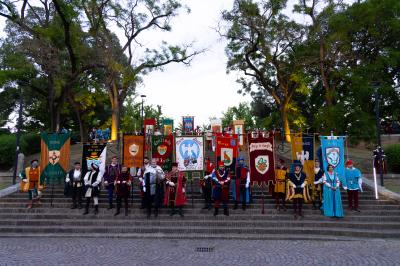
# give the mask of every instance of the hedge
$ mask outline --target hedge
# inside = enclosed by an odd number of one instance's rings
[[[400,173],[400,144],[393,144],[386,147],[385,152],[387,160],[387,163],[389,170],[395,173]]]

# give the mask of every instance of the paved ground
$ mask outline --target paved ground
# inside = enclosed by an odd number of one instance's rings
[[[313,241],[258,241],[236,240],[177,240],[99,239],[59,238],[55,239],[47,238],[1,238],[0,243],[0,265],[161,265],[240,265],[336,265],[400,265],[400,241],[377,240],[373,241],[335,241],[331,242]],[[199,248],[213,248],[213,252],[200,252],[195,250]]]

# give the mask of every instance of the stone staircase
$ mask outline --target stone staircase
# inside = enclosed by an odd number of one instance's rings
[[[265,214],[261,214],[262,200],[262,194],[259,188],[254,188],[254,203],[245,211],[240,209],[234,210],[230,204],[230,217],[221,215],[214,217],[212,211],[202,210],[203,204],[197,181],[194,181],[192,195],[189,183],[187,187],[188,195],[188,203],[184,210],[185,218],[176,215],[171,217],[167,209],[161,209],[158,218],[147,219],[144,211],[139,209],[140,204],[139,193],[135,188],[133,201],[130,205],[129,216],[125,217],[122,212],[119,216],[113,217],[115,210],[106,210],[108,205],[105,190],[101,191],[99,210],[99,214],[94,216],[92,208],[90,215],[82,216],[83,210],[70,210],[71,200],[63,196],[63,188],[59,186],[54,187],[53,206],[51,206],[51,187],[44,190],[42,200],[42,206],[26,210],[27,194],[18,192],[0,199],[0,237],[42,236],[57,237],[117,237],[160,238],[201,238],[250,239],[301,239],[324,240],[346,240],[370,238],[400,239],[400,207],[398,203],[388,200],[375,200],[372,191],[368,190],[360,195],[360,213],[345,211],[345,217],[339,220],[325,217],[317,210],[312,210],[310,205],[304,205],[304,219],[294,220],[290,202],[287,211],[278,211],[274,209],[274,201],[270,195],[265,195]],[[342,193],[343,205],[347,207],[347,193]]]

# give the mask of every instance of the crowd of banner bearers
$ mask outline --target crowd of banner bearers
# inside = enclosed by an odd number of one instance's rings
[[[343,137],[321,137],[321,147],[318,151],[318,159],[314,158],[314,135],[311,142],[310,137],[298,134],[292,138],[292,153],[293,161],[289,168],[282,157],[275,162],[274,133],[257,131],[247,133],[249,165],[246,165],[244,157],[238,154],[239,144],[244,140],[232,132],[216,133],[214,138],[207,145],[215,150],[215,163],[207,156],[201,166],[204,171],[200,183],[201,189],[204,199],[204,209],[210,210],[214,207],[213,215],[218,216],[222,207],[224,215],[229,216],[229,203],[233,204],[233,210],[240,206],[244,212],[253,201],[252,192],[254,184],[268,184],[269,191],[275,200],[275,209],[287,211],[287,201],[293,204],[294,219],[304,218],[303,204],[312,202],[313,209],[320,209],[325,216],[340,218],[344,216],[340,188],[348,192],[348,209],[359,212],[358,195],[362,188],[362,176],[351,160],[344,161]],[[138,184],[140,190],[141,206],[149,219],[152,215],[157,218],[160,208],[167,207],[171,216],[177,214],[184,217],[183,208],[187,203],[186,186],[188,180],[186,175],[179,166],[179,162],[172,162],[168,170],[162,165],[158,165],[162,156],[168,159],[163,162],[173,160],[172,151],[168,145],[174,145],[174,137],[159,139],[160,148],[154,147],[160,154],[151,158],[141,155],[139,162],[140,167],[129,167],[119,162],[118,156],[113,156],[109,164],[105,165],[105,146],[90,148],[90,154],[97,158],[103,153],[104,171],[100,169],[98,160],[90,161],[93,157],[85,156],[84,167],[78,162],[74,163],[74,167],[67,172],[65,178],[65,192],[72,200],[71,209],[84,209],[83,214],[88,214],[91,200],[93,202],[94,214],[99,214],[99,196],[102,189],[106,190],[108,201],[108,210],[115,209],[114,202],[116,200],[116,210],[114,215],[119,215],[124,202],[124,216],[128,216],[129,198],[133,196],[133,186]],[[50,149],[59,136],[47,135],[43,137],[48,143],[46,158],[50,163],[42,170],[37,160],[32,160],[31,165],[21,172],[21,190],[29,193],[28,209],[41,202],[41,192],[44,182],[43,178],[52,171],[59,169],[60,151]],[[59,146],[67,147],[69,153],[69,144],[66,140],[68,136],[63,136]],[[128,151],[137,155],[137,147],[133,149]],[[197,158],[192,159],[184,163],[197,162]]]

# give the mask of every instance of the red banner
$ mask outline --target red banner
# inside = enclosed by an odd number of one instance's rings
[[[173,155],[174,143],[174,139],[173,135],[169,135],[167,136],[153,136],[152,139],[152,159],[156,159],[157,164],[165,171],[172,171]]]
[[[225,166],[225,167],[229,169],[232,176],[235,176],[236,166],[236,161],[238,154],[238,140],[236,135],[232,135],[230,136],[226,135],[222,136],[223,135],[217,135],[216,140],[216,148],[217,166],[219,161],[220,161],[224,162]]]
[[[131,167],[140,167],[143,165],[144,147],[143,143],[144,137],[142,136],[128,135],[124,135],[123,138],[123,162],[124,166]]]
[[[275,182],[275,176],[274,153],[274,142],[273,133],[265,132],[266,133],[261,132],[257,133],[251,132],[253,133],[248,133],[248,144],[250,168],[251,180],[258,183],[263,182],[267,182],[271,181]]]

